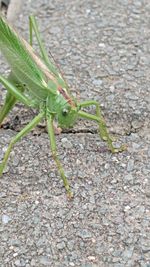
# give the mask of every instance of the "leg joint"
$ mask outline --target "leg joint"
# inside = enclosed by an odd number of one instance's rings
[[[57,155],[56,151],[52,151],[52,156],[55,161],[57,160]]]

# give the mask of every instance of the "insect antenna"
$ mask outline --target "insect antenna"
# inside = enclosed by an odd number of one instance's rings
[[[57,68],[57,69],[61,75],[65,83],[66,87],[66,88],[70,94],[70,87],[68,85],[67,79],[64,77],[65,75],[60,68],[59,64],[58,64],[56,59],[51,52],[50,50],[49,53],[49,54],[53,61],[53,62]],[[80,96],[80,95],[79,91],[75,90],[75,91],[77,94],[77,96]],[[72,99],[75,100],[76,103],[76,99],[75,96],[72,95]],[[72,68],[73,70],[72,64],[70,64]],[[77,99],[79,103],[79,97]]]
[[[50,56],[51,57],[53,61],[60,73],[62,77],[65,82],[67,89],[69,88],[68,84],[65,77],[64,78],[64,74],[60,68],[58,63],[57,62],[57,61],[52,54],[50,50],[49,52]]]

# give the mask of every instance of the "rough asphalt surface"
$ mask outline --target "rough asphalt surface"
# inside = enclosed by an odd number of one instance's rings
[[[149,182],[150,168],[150,131],[149,127],[150,97],[150,73],[149,62],[150,32],[149,28],[150,0],[104,0],[74,0],[42,1],[26,1],[15,24],[24,37],[28,39],[28,14],[34,13],[38,17],[39,25],[48,50],[52,52],[63,71],[73,90],[79,92],[81,100],[96,99],[101,104],[110,132],[118,138],[117,144],[126,143],[128,147],[127,151],[119,154],[113,155],[108,151],[105,143],[100,140],[94,124],[90,122],[86,125],[83,120],[79,121],[73,132],[63,133],[57,137],[58,150],[74,193],[73,201],[68,201],[50,152],[48,136],[45,130],[41,127],[36,129],[15,146],[4,174],[0,181],[0,267],[28,267],[32,266],[39,267],[47,266],[60,267],[70,266],[93,267],[150,267],[150,186]],[[35,111],[28,110],[18,104],[5,122],[4,128],[0,130],[0,161],[3,156],[11,137],[34,116]],[[1,57],[0,67],[3,74],[7,74],[9,69],[7,65]],[[4,98],[5,91],[1,86],[0,104]]]

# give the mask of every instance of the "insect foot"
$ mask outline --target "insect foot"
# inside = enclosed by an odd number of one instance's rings
[[[127,150],[127,146],[126,145],[122,145],[118,148],[116,148],[112,145],[110,148],[111,152],[114,153],[119,153]]]
[[[72,200],[73,198],[73,193],[69,190],[71,189],[67,190],[67,196],[69,200]]]

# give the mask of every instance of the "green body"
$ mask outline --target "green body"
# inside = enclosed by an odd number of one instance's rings
[[[9,155],[14,144],[30,131],[45,117],[47,121],[48,130],[51,146],[52,154],[64,183],[66,189],[69,196],[72,196],[69,185],[62,166],[57,155],[56,145],[54,132],[53,121],[55,118],[58,122],[58,126],[62,128],[67,128],[73,126],[78,117],[82,117],[88,119],[96,121],[99,126],[99,131],[101,138],[107,142],[111,151],[114,152],[119,152],[125,148],[115,149],[113,146],[112,141],[107,131],[104,119],[101,114],[99,104],[95,101],[86,101],[82,103],[77,103],[75,99],[71,95],[67,84],[59,70],[55,65],[53,60],[48,58],[46,51],[39,34],[35,19],[32,15],[30,18],[30,45],[22,38],[18,36],[16,32],[10,27],[3,17],[0,17],[0,49],[10,66],[11,72],[8,78],[0,77],[0,81],[8,91],[4,105],[0,112],[0,126],[8,113],[13,107],[18,100],[29,107],[35,108],[39,110],[39,114],[19,133],[13,138],[7,150],[3,160],[0,166],[0,175],[1,175],[6,164]],[[37,56],[32,47],[32,30],[34,30],[40,49],[41,55]],[[83,108],[91,105],[96,106],[96,115],[89,114],[81,110]]]

